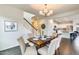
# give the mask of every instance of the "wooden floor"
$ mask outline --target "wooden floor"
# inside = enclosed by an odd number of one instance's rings
[[[75,53],[72,45],[69,39],[63,38],[62,38],[60,46],[58,55],[74,55]]]

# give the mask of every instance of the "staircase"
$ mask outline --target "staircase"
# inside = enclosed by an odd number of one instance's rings
[[[36,32],[37,30],[28,20],[24,18],[25,22],[26,21]]]
[[[34,15],[35,17],[35,15],[25,12],[24,13],[24,17],[22,21],[23,25],[26,29],[27,30],[31,31],[33,33],[30,33],[34,36],[36,34],[37,30],[32,24],[32,19],[31,19]]]

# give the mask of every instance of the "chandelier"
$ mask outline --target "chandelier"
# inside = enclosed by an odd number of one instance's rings
[[[39,11],[39,14],[45,16],[49,16],[53,14],[53,10],[49,9],[48,10],[47,4],[44,4],[44,9]]]

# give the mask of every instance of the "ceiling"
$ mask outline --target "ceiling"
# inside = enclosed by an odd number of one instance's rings
[[[79,9],[79,4],[51,4],[51,5],[56,7],[51,7],[55,9],[53,9],[54,13],[52,16],[58,14],[60,14],[66,12],[73,11]],[[10,4],[7,6],[9,6],[13,7],[18,8],[25,11],[36,15],[40,17],[41,17],[43,16],[39,15],[38,10],[34,9],[32,5],[39,5],[37,4]],[[41,9],[39,6],[37,9]]]

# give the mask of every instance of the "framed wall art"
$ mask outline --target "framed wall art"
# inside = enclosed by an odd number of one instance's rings
[[[4,31],[6,32],[10,32],[17,31],[17,28],[18,26],[16,21],[4,21]]]

